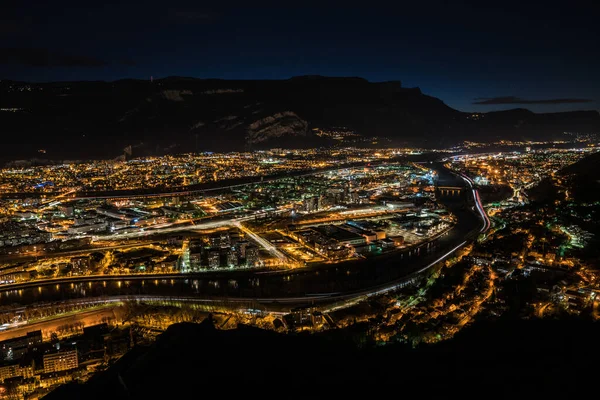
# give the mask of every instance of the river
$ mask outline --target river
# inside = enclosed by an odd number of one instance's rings
[[[452,200],[444,200],[445,207],[457,216],[457,223],[450,231],[433,242],[420,248],[388,253],[378,257],[335,264],[323,264],[317,267],[285,271],[260,273],[250,270],[241,270],[226,272],[189,275],[168,279],[155,279],[150,276],[119,280],[97,278],[89,282],[63,283],[50,283],[31,286],[18,290],[0,290],[0,305],[29,305],[42,302],[54,302],[86,297],[143,295],[170,296],[187,296],[209,298],[275,298],[311,296],[325,294],[358,292],[401,279],[422,268],[465,241],[466,237],[481,227],[481,220],[465,205],[468,199],[460,197]],[[431,164],[438,172],[438,185],[443,186],[464,186],[464,182],[450,173],[438,164]]]

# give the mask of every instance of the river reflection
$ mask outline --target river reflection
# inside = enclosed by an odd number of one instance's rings
[[[447,234],[438,239],[432,244],[417,251],[413,249],[402,252],[395,252],[370,259],[323,266],[318,269],[300,269],[282,273],[272,273],[257,274],[249,270],[207,275],[184,275],[180,278],[159,279],[147,277],[128,278],[124,280],[99,279],[89,282],[68,283],[34,286],[17,290],[0,290],[0,306],[15,305],[26,305],[41,302],[54,302],[86,297],[151,295],[164,296],[193,296],[209,298],[235,297],[240,298],[259,298],[300,297],[308,295],[357,291],[399,279],[431,263],[464,241],[466,235],[481,226],[477,217],[460,204],[448,205],[458,218],[458,224]]]
[[[0,305],[17,304],[25,305],[40,302],[53,302],[85,297],[140,295],[224,297],[256,298],[261,297],[292,297],[323,293],[335,293],[359,290],[398,279],[436,259],[460,242],[461,236],[457,231],[442,238],[436,245],[418,255],[400,257],[400,253],[390,254],[379,258],[346,263],[335,266],[329,265],[317,270],[309,269],[302,269],[286,273],[253,275],[251,271],[234,272],[217,277],[204,278],[200,275],[192,277],[184,276],[174,279],[130,278],[123,280],[100,279],[90,282],[66,283],[32,287],[16,290],[0,291]]]

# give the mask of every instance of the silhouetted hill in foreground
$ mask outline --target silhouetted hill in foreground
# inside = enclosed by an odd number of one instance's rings
[[[364,343],[363,329],[336,331],[321,335],[283,335],[246,327],[228,331],[215,330],[210,323],[173,325],[146,351],[134,351],[120,360],[115,366],[82,385],[68,385],[50,394],[46,399],[102,399],[201,398],[205,396],[268,398],[344,397],[353,398],[365,397],[374,398],[406,393],[412,397],[433,398],[573,398],[595,387],[596,366],[600,351],[600,324],[577,319],[557,320],[507,320],[480,322],[465,330],[453,340],[436,345],[412,349],[399,344],[378,347],[366,344],[360,350],[355,343]]]
[[[596,152],[591,154],[577,162],[568,166],[560,171],[561,175],[565,176],[576,175],[585,176],[592,175],[596,176],[600,170],[600,152]]]
[[[557,137],[565,131],[580,132],[600,131],[600,117],[596,111],[548,114],[536,114],[520,109],[473,116],[450,108],[439,99],[424,94],[417,88],[404,88],[399,81],[373,83],[361,78],[332,78],[317,76],[305,76],[284,80],[242,81],[171,77],[151,82],[131,79],[112,82],[60,82],[38,84],[0,80],[0,126],[4,139],[12,145],[3,147],[0,157],[4,161],[21,158],[76,159],[115,157],[123,153],[123,148],[132,145],[134,155],[157,155],[181,152],[257,149],[269,147],[310,147],[331,145],[336,142],[315,135],[314,129],[347,128],[367,137],[388,137],[391,145],[448,146],[462,140],[533,139]]]
[[[600,199],[598,195],[600,192],[600,152],[595,152],[572,164],[557,172],[557,177],[561,178],[562,183],[559,188],[550,177],[544,179],[537,185],[527,191],[531,200],[541,203],[553,202],[558,199],[564,199],[568,193],[570,201],[580,205],[584,203],[595,203]]]
[[[584,158],[578,162],[567,167],[559,172],[565,179],[571,198],[576,200],[579,203],[593,203],[600,200],[600,152],[597,152]]]

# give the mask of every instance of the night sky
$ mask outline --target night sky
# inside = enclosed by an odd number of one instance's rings
[[[487,111],[520,107],[542,112],[600,108],[600,30],[594,2],[546,2],[528,6],[514,2],[494,2],[492,6],[477,2],[414,1],[421,5],[388,5],[378,1],[362,2],[247,2],[243,5],[226,2],[181,1],[101,2],[91,1],[4,1],[0,7],[0,78],[39,81],[70,80],[113,80],[123,78],[157,78],[175,75],[205,78],[248,79],[283,79],[298,75],[360,76],[372,81],[401,80],[404,86],[418,86],[426,93],[440,98],[454,108],[465,111]]]

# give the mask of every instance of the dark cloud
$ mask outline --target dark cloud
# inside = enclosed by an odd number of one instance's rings
[[[514,96],[503,96],[505,97],[482,98],[476,98],[472,104],[479,105],[492,105],[515,104],[562,104],[585,103],[590,103],[595,101],[591,99],[569,98],[548,99],[534,100],[530,100],[524,99]]]
[[[92,57],[80,55],[75,55],[59,52],[50,51],[46,49],[26,48],[4,48],[0,50],[0,64],[12,64],[23,65],[33,67],[101,67],[107,65],[106,61]]]

